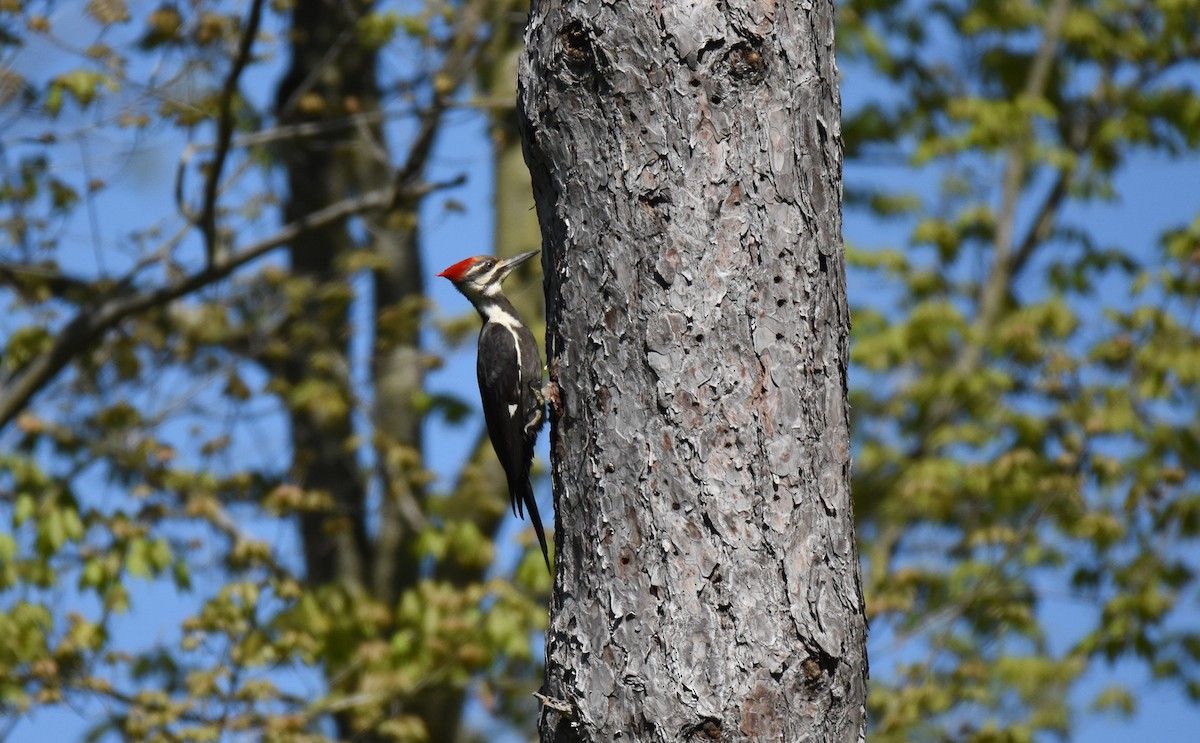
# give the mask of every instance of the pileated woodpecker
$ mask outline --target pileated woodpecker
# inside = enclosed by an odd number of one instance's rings
[[[542,392],[542,365],[533,334],[522,321],[501,288],[502,281],[520,264],[538,254],[533,250],[505,260],[484,255],[468,258],[447,268],[437,275],[447,278],[474,306],[484,321],[478,340],[477,373],[487,429],[495,452],[506,473],[513,514],[522,517],[522,507],[527,508],[549,571],[550,565],[546,540],[529,477],[534,445],[545,420],[545,398]]]

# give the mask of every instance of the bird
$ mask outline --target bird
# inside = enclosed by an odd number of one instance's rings
[[[530,480],[530,472],[535,442],[544,423],[546,398],[542,390],[542,364],[533,334],[502,291],[502,283],[518,266],[540,253],[536,249],[505,259],[484,255],[467,258],[436,274],[447,279],[471,302],[484,322],[478,339],[477,374],[486,425],[493,448],[505,472],[513,513],[520,519],[526,509],[540,545],[547,569],[551,571],[546,538]]]

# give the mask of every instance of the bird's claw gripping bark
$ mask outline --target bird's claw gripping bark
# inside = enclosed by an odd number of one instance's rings
[[[545,397],[556,417],[561,417],[563,412],[559,386],[556,382],[552,381],[546,384],[543,391]]]
[[[563,413],[563,407],[561,397],[561,391],[557,382],[559,361],[557,357],[551,361],[548,367],[549,375],[549,380],[543,389],[543,396],[549,404],[556,417],[561,417]]]

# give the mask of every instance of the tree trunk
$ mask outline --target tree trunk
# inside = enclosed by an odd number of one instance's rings
[[[306,231],[291,242],[289,253],[293,274],[313,282],[309,300],[290,320],[289,329],[305,342],[293,341],[281,372],[290,390],[304,384],[320,383],[344,395],[344,405],[337,414],[300,407],[290,410],[294,462],[291,475],[305,489],[327,493],[331,503],[329,510],[308,512],[300,518],[307,577],[311,586],[335,582],[366,588],[370,541],[367,533],[365,484],[353,448],[346,443],[354,433],[349,396],[349,299],[344,292],[321,291],[344,281],[346,277],[337,260],[354,246],[343,222],[322,229]],[[292,62],[277,91],[276,113],[282,125],[343,118],[350,106],[376,106],[378,99],[374,53],[345,40],[362,10],[324,0],[306,0],[294,6],[290,30]],[[359,185],[355,141],[359,133],[342,128],[286,143],[282,150],[289,188],[283,210],[285,222],[297,220],[345,197]]]
[[[312,280],[311,297],[289,325],[298,339],[281,369],[290,389],[319,380],[344,397],[345,407],[336,415],[297,407],[290,411],[294,454],[293,476],[305,489],[328,493],[331,507],[300,516],[307,580],[313,587],[336,581],[389,607],[416,580],[418,564],[407,548],[413,535],[401,514],[401,504],[424,505],[418,480],[421,463],[421,418],[413,396],[422,388],[424,364],[419,346],[419,302],[422,292],[416,201],[401,200],[394,208],[369,215],[371,246],[380,262],[374,275],[375,342],[372,357],[376,445],[382,462],[402,462],[390,467],[377,510],[374,540],[368,530],[367,478],[359,466],[353,437],[353,396],[350,390],[350,294],[344,288],[349,276],[341,262],[355,245],[344,222],[293,239],[289,252],[294,275]],[[373,114],[381,110],[377,52],[358,43],[354,28],[372,3],[345,4],[332,0],[303,0],[294,5],[290,30],[292,62],[277,92],[277,113],[281,124],[337,121],[356,113]],[[352,194],[385,186],[394,177],[381,124],[332,127],[324,133],[288,142],[282,149],[289,183],[284,213],[288,220],[299,219]],[[431,739],[453,741],[459,732],[463,691],[453,684],[431,684],[417,697],[406,701],[408,709],[420,716]],[[351,714],[334,715],[340,737],[366,743],[386,738],[372,731],[355,728]],[[424,153],[409,177],[402,187],[421,181]],[[327,667],[331,679],[346,673],[344,667]]]
[[[841,234],[841,139],[833,44],[833,5],[751,0],[664,2],[656,13],[640,3],[544,0],[532,12],[520,74],[525,141],[545,247],[549,355],[562,391],[563,415],[552,419],[552,466],[558,526],[558,571],[547,642],[547,695],[571,707],[565,715],[548,706],[540,728],[545,741],[681,740],[856,741],[865,737],[865,625],[849,487],[849,442],[846,388],[849,325]]]

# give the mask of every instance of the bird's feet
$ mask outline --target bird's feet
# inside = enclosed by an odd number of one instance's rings
[[[549,404],[556,417],[561,417],[563,413],[563,407],[561,397],[561,391],[557,382],[559,363],[559,359],[555,357],[548,366],[548,370],[549,380],[543,389],[543,396]]]
[[[562,417],[563,409],[559,387],[556,382],[552,381],[546,384],[543,390],[544,396],[556,417]]]

